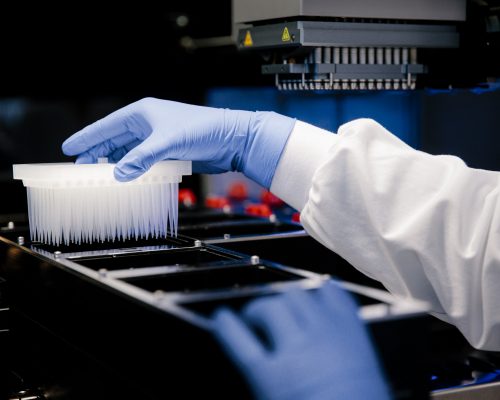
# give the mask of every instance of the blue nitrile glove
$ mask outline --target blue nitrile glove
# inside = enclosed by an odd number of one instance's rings
[[[138,177],[150,168],[155,162],[168,159],[193,161],[193,171],[201,173],[216,173],[228,171],[239,171],[263,186],[269,188],[281,154],[290,133],[294,126],[295,120],[273,112],[253,112],[205,107],[151,98],[145,98],[116,111],[76,133],[66,140],[61,147],[66,155],[78,155],[77,163],[95,163],[98,157],[106,157],[113,162],[117,162],[115,169],[115,178],[120,181],[128,181]]]
[[[214,333],[223,348],[243,373],[258,399],[275,400],[297,400],[368,399],[372,400],[389,399],[390,395],[373,348],[364,326],[357,315],[357,309],[349,294],[334,283],[329,282],[317,291],[291,291],[280,295],[252,300],[243,310],[240,317],[226,307],[216,311],[213,322]],[[255,333],[260,331],[260,339]]]

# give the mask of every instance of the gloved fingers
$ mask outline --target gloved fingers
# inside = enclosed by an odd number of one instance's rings
[[[253,326],[263,332],[271,350],[278,350],[296,345],[303,338],[301,327],[291,312],[287,303],[287,298],[284,294],[271,297],[258,299],[251,302],[245,307],[242,313],[245,319]]]
[[[110,162],[116,163],[122,159],[128,152],[137,146],[141,143],[142,143],[142,140],[136,140],[134,141],[129,143],[124,146],[119,148],[109,155],[108,158]]]
[[[313,290],[303,290],[291,291],[284,294],[288,297],[287,302],[296,318],[305,331],[309,330],[317,335],[327,334],[328,336],[333,329],[338,329],[338,324],[347,321],[354,321],[357,317],[355,308],[353,309],[352,304],[348,302],[346,304],[346,299],[351,300],[346,293],[340,292],[341,296],[337,295],[334,299],[331,298],[325,299],[322,291],[328,291],[332,289],[323,287]],[[342,291],[341,287],[333,287],[338,291]],[[328,303],[332,301],[336,303],[332,306]]]
[[[79,155],[77,159],[76,163],[80,164],[83,163],[93,163],[97,162],[97,159],[101,157],[107,157],[115,151],[127,145],[132,142],[135,142],[136,140],[135,136],[129,132],[125,133],[110,139],[103,142],[93,147],[85,153]]]
[[[153,141],[150,136],[123,156],[123,157],[117,164],[114,171],[114,175],[117,180],[125,182],[132,180],[140,176],[148,170],[155,163],[165,158],[161,156],[165,153],[165,149],[158,149],[158,144]]]
[[[128,132],[127,121],[129,114],[130,105],[126,107],[118,110],[95,122],[87,126],[70,137],[62,144],[62,150],[64,154],[71,156],[86,152],[95,146],[109,139]]]
[[[321,303],[333,318],[339,321],[350,321],[359,320],[357,314],[358,308],[352,295],[345,289],[340,286],[340,284],[333,281],[328,281],[317,291],[318,298]]]
[[[353,320],[357,318],[356,309],[353,304],[347,301],[352,301],[342,288],[329,283],[317,289],[313,290],[292,290],[283,294],[291,312],[303,330],[318,332],[318,334],[327,334],[331,330],[333,325],[337,330],[337,321],[343,321],[347,319]],[[332,296],[326,297],[324,291],[327,294],[332,294]]]
[[[190,144],[182,140],[179,140],[180,134],[174,130],[168,133],[163,131],[157,132],[152,132],[138,145],[132,149],[117,163],[114,173],[116,179],[124,182],[132,180],[140,176],[152,167],[152,165],[159,161],[168,159],[175,160],[193,160],[193,149]],[[195,151],[203,151],[203,147],[200,145],[194,148]]]
[[[260,342],[254,334],[241,318],[227,308],[221,308],[214,313],[213,320],[214,334],[216,338],[234,362],[244,367],[250,363],[263,358],[264,356],[264,349]]]
[[[325,328],[325,332],[330,332],[330,339],[339,343],[343,343],[346,348],[355,346],[357,350],[360,354],[364,354],[365,365],[377,366],[378,360],[375,352],[370,334],[364,323],[358,316],[358,308],[354,297],[345,289],[340,285],[333,281],[328,281],[323,287],[318,290],[318,294],[325,307],[325,314],[328,315],[330,328]],[[374,368],[372,373],[375,373],[378,368]]]
[[[192,165],[192,169],[193,173],[212,174],[216,174],[226,172],[228,171],[225,169],[210,165],[209,162],[201,161],[193,161]]]
[[[97,160],[96,159],[92,153],[86,152],[81,154],[80,154],[75,161],[75,164],[89,164],[96,163]]]

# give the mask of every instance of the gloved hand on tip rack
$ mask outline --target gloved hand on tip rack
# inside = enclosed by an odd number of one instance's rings
[[[115,178],[120,181],[129,181],[142,175],[156,162],[168,159],[193,161],[193,173],[217,173],[229,171],[238,171],[265,187],[269,188],[281,154],[295,123],[294,119],[272,112],[254,112],[205,107],[152,98],[145,98],[120,109],[74,134],[63,143],[62,148],[65,154],[71,156],[78,155],[76,163],[95,163],[99,157],[107,157],[112,162],[117,162],[115,169]]]
[[[313,291],[293,290],[279,295],[256,299],[247,304],[239,315],[226,308],[217,309],[213,318],[213,330],[215,336],[229,357],[239,368],[247,380],[257,399],[276,400],[294,400],[369,399],[378,400],[391,398],[366,329],[357,315],[357,309],[351,296],[334,282],[327,282],[322,288]]]

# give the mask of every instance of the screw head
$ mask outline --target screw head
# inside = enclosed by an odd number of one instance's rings
[[[162,290],[155,290],[153,293],[153,295],[156,301],[158,301],[162,300],[165,295],[165,292]]]
[[[255,255],[253,255],[252,257],[251,255],[251,260],[250,260],[252,265],[256,265],[260,263],[260,260],[259,256]]]
[[[102,268],[98,270],[99,276],[102,277],[106,277],[108,270],[104,268]]]

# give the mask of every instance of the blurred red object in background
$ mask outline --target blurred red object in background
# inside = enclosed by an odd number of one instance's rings
[[[236,201],[242,201],[247,199],[248,197],[248,188],[246,183],[239,181],[237,181],[232,183],[229,187],[228,194],[229,198]]]
[[[300,223],[300,214],[299,212],[295,212],[294,214],[293,212],[292,219],[291,217],[293,223],[294,222]]]
[[[205,200],[205,205],[207,208],[218,209],[222,209],[226,207],[229,207],[229,201],[227,198],[220,196],[208,196]]]
[[[284,201],[267,190],[263,190],[261,194],[261,199],[262,203],[269,205],[271,207],[281,207],[285,205]]]
[[[197,199],[194,193],[191,189],[187,189],[185,188],[179,190],[179,205],[183,206],[188,208],[195,207],[197,203]]]
[[[273,214],[271,209],[267,204],[257,203],[252,203],[254,204],[250,204],[245,207],[245,213],[249,215],[263,217],[269,217]]]

